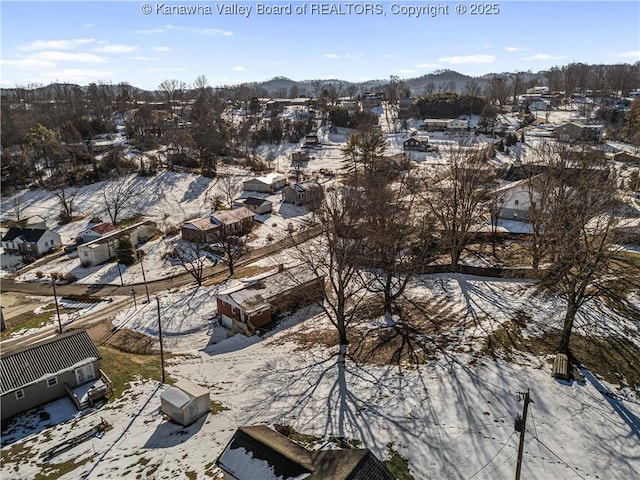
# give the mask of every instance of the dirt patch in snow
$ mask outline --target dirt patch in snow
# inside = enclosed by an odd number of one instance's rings
[[[88,329],[89,334],[96,344],[101,345],[108,345],[124,352],[142,355],[154,355],[159,354],[159,341],[156,339],[135,331],[123,328],[120,329],[114,326],[112,322],[109,320],[96,325]]]

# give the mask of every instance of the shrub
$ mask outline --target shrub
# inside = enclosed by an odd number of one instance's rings
[[[35,272],[35,274],[38,279],[42,279],[44,277],[44,273],[41,271],[39,270]]]
[[[63,276],[63,279],[68,283],[72,283],[76,281],[77,279],[77,278],[73,273],[69,272]]]

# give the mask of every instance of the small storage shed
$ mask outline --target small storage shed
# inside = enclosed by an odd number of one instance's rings
[[[186,426],[190,425],[198,419],[209,412],[210,408],[210,395],[207,389],[197,386],[187,380],[180,380],[174,385],[170,387],[161,394],[161,411],[165,414],[169,416],[172,421],[181,425]]]

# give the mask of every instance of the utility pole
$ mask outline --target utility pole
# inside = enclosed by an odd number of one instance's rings
[[[63,331],[61,321],[57,296],[55,281],[55,277],[52,273],[51,277],[54,295],[56,309],[58,322],[59,326],[59,332],[61,335]]]
[[[165,368],[164,363],[163,344],[162,329],[161,325],[160,306],[159,298],[156,297],[157,306],[158,328],[159,332],[160,350],[161,361],[162,375],[162,383],[165,383]]]
[[[530,404],[529,389],[524,394],[524,404],[522,416],[518,415],[515,422],[515,430],[520,432],[520,438],[518,452],[517,464],[516,471],[515,480],[520,480],[523,453],[524,443],[526,428],[526,424],[529,402]],[[519,392],[520,397],[521,392]]]
[[[147,302],[148,304],[150,301],[150,299],[148,287],[144,268],[143,257],[142,255],[138,254],[139,255],[141,268],[142,270],[143,280],[145,287]]]
[[[133,296],[134,304],[135,309],[137,310],[137,304],[135,291],[133,286],[132,285],[131,292]]]

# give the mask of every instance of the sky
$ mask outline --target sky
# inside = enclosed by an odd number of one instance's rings
[[[141,88],[154,89],[165,79],[176,79],[191,84],[201,74],[214,86],[266,80],[280,75],[297,80],[336,78],[349,81],[417,77],[443,68],[474,76],[493,72],[538,71],[574,62],[615,64],[640,62],[640,1],[576,1],[562,2],[509,0],[485,4],[444,1],[317,2],[280,0],[275,2],[223,2],[207,0],[192,2],[120,1],[1,1],[0,6],[1,26],[0,41],[0,87],[48,83],[56,81],[85,85],[92,82],[125,82]]]

